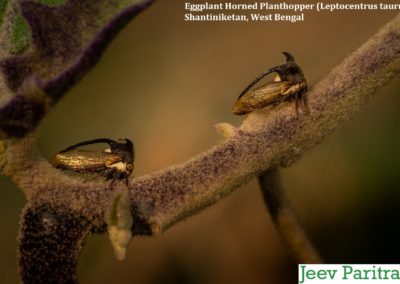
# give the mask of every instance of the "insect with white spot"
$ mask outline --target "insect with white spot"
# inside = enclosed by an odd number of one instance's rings
[[[111,180],[111,187],[116,180],[124,179],[127,186],[128,184],[128,179],[132,172],[134,167],[134,157],[135,153],[134,149],[134,145],[132,141],[128,139],[121,139],[118,141],[106,138],[100,138],[86,141],[75,144],[61,151],[52,158],[50,162],[54,167],[65,170],[69,170],[80,173],[87,174],[92,174],[96,173],[105,176],[107,180]],[[99,143],[106,143],[110,147],[102,151],[94,151],[81,149],[77,149],[79,147]]]
[[[306,80],[302,71],[295,61],[294,57],[289,52],[283,52],[286,58],[286,63],[273,67],[269,69],[260,75],[243,90],[234,105],[233,109],[233,113],[237,115],[243,115],[268,106],[275,106],[286,101],[295,101],[296,113],[299,114],[300,103],[305,113],[309,112],[306,93],[308,88]],[[278,73],[274,80],[263,85],[255,89],[251,89],[255,85],[262,79],[273,72]]]

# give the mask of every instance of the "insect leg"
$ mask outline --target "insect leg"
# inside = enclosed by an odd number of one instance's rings
[[[297,117],[299,117],[300,100],[299,95],[297,93],[294,96],[295,104],[295,108]]]
[[[306,114],[309,114],[310,112],[310,110],[308,102],[308,96],[306,92],[302,94],[301,97],[304,109]]]
[[[113,179],[116,173],[116,169],[114,168],[110,168],[106,170],[104,176],[105,174],[106,180],[108,180]]]
[[[121,172],[117,171],[113,177],[111,182],[110,184],[110,188],[112,189],[116,181],[120,179],[121,175]]]

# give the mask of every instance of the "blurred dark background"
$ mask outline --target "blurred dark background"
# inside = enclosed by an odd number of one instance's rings
[[[290,51],[302,67],[311,87],[397,13],[392,11],[342,11],[334,13],[307,12],[303,23],[218,23],[184,22],[184,2],[160,0],[126,27],[108,49],[97,67],[69,93],[46,119],[41,128],[38,147],[48,157],[67,146],[82,140],[98,137],[129,138],[135,141],[137,149],[135,175],[139,176],[186,160],[218,143],[221,139],[212,126],[220,121],[239,125],[242,118],[231,115],[232,104],[242,89],[262,71],[284,61],[281,50]],[[400,99],[398,95],[400,85],[398,81],[386,87],[358,117],[319,146],[306,153],[300,161],[283,172],[284,181],[291,200],[301,220],[328,263],[400,263],[399,227],[400,173]],[[116,260],[106,235],[95,235],[90,238],[79,263],[79,276],[82,283],[130,283],[145,284],[168,283],[295,283],[297,276],[297,265],[288,258],[266,211],[256,182],[252,182],[202,213],[173,227],[159,238],[136,238],[131,241],[126,261],[121,262]],[[0,206],[1,238],[0,247],[0,283],[17,283],[16,263],[17,237],[19,215],[25,202],[23,195],[8,179],[0,178]]]

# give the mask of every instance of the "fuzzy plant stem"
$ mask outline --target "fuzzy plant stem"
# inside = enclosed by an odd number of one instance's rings
[[[24,210],[22,217],[19,244],[19,270],[22,283],[36,284],[51,283],[78,283],[76,272],[77,263],[79,254],[89,230],[89,223],[85,220],[73,213],[68,214],[66,210],[58,211],[57,209],[42,205],[38,207],[27,206]]]
[[[265,203],[272,218],[273,222],[284,245],[295,261],[299,263],[322,263],[323,261],[315,248],[306,234],[302,226],[298,220],[284,189],[279,168],[272,168],[258,177],[258,181],[262,192]]]

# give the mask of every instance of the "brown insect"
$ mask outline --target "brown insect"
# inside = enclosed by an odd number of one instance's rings
[[[306,93],[308,88],[306,80],[302,71],[295,61],[294,57],[289,52],[282,52],[286,58],[286,63],[271,68],[260,75],[243,90],[234,105],[233,109],[233,113],[237,115],[242,115],[247,114],[255,110],[261,109],[270,106],[275,106],[286,101],[295,101],[295,105],[296,113],[299,114],[300,104],[305,113],[309,112]],[[274,72],[278,74],[277,75],[274,80],[254,89],[250,89],[267,75]]]
[[[53,166],[60,169],[72,171],[85,174],[99,174],[105,176],[107,180],[111,180],[111,186],[118,180],[125,179],[126,186],[128,183],[128,179],[133,170],[134,164],[134,157],[135,153],[134,149],[134,145],[132,141],[128,139],[121,139],[120,141],[116,141],[106,138],[99,138],[96,139],[85,141],[75,144],[56,154],[50,161]],[[99,143],[106,143],[111,147],[100,152],[81,149],[78,149],[79,147]]]

